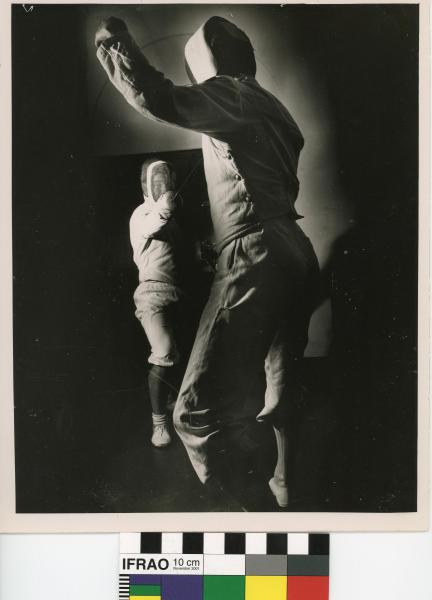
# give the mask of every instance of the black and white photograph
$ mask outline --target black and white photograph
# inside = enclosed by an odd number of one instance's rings
[[[174,522],[193,529],[204,514],[242,529],[247,515],[263,524],[267,515],[282,531],[317,515],[324,518],[324,532],[339,527],[338,514],[361,517],[418,516],[426,484],[418,456],[427,432],[424,386],[419,386],[420,332],[429,325],[421,320],[419,210],[426,200],[419,191],[421,119],[420,5],[415,3],[349,4],[161,4],[142,3],[11,4],[11,269],[13,345],[13,398],[3,397],[13,411],[13,512],[17,520],[37,515],[45,530],[50,515],[119,515],[141,515],[132,531]],[[385,528],[377,517],[369,529]]]

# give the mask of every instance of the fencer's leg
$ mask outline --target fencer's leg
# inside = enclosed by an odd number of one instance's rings
[[[171,442],[171,437],[168,429],[167,408],[167,400],[169,389],[169,377],[172,367],[166,367],[152,364],[149,370],[148,381],[149,392],[152,409],[152,421],[153,425],[151,443],[157,447],[163,447],[168,446]]]
[[[168,367],[152,364],[149,369],[148,376],[148,386],[151,405],[153,414],[162,415],[166,413],[166,404],[169,388],[170,371],[173,367]]]
[[[179,379],[181,374],[180,365],[176,364],[172,366],[166,367],[158,365],[151,365],[148,376],[148,385],[151,404],[153,413],[158,414],[172,413],[174,409],[175,401],[179,392]]]
[[[277,460],[273,477],[269,482],[270,489],[274,495],[279,506],[284,508],[288,506],[288,499],[289,501],[287,474],[288,464],[288,442],[287,427],[284,425],[274,425],[273,428],[276,438],[277,452]]]
[[[275,335],[265,361],[266,383],[266,389],[264,407],[256,417],[259,422],[268,422],[272,424],[276,440],[277,454],[277,460],[273,476],[269,482],[270,488],[279,506],[284,508],[288,506],[288,477],[289,463],[293,447],[289,446],[288,431],[292,429],[293,408],[296,402],[296,396],[298,392],[298,382],[297,373],[298,359],[291,354],[286,334],[287,326],[285,322],[281,322]]]
[[[151,354],[148,360],[151,366],[148,375],[148,385],[152,411],[153,431],[151,441],[155,447],[164,447],[170,444],[171,438],[168,427],[167,408],[168,397],[170,392],[173,369],[179,358],[173,331],[170,313],[166,308],[162,308],[156,312],[146,313],[142,316],[141,321],[151,346]]]
[[[266,342],[269,317],[266,312],[260,309],[262,305],[267,305],[272,301],[267,286],[255,286],[255,280],[264,278],[261,273],[264,268],[259,254],[248,260],[242,240],[238,239],[226,246],[219,257],[218,268],[206,306],[202,314],[196,337],[173,415],[174,426],[185,447],[194,470],[202,483],[206,483],[216,476],[224,478],[222,452],[233,424],[243,412],[245,397],[243,383],[249,372],[256,373],[265,356],[266,348],[262,349]],[[250,239],[247,248],[254,244]],[[253,319],[255,327],[249,326]]]
[[[231,432],[236,430],[241,417],[245,414],[249,390],[256,374],[260,372],[275,331],[274,315],[281,310],[280,269],[276,261],[269,261],[269,252],[261,230],[232,241],[222,250],[218,260],[218,267],[207,304],[202,315],[196,338],[174,412],[174,425],[185,446],[192,464],[200,480],[204,483],[220,472],[219,451],[223,443],[231,448]]]

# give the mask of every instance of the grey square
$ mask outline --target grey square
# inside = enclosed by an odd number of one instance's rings
[[[287,555],[246,555],[246,575],[255,575],[260,576],[265,575],[272,576],[286,576],[287,572]]]

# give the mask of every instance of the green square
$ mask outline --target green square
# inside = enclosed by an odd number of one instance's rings
[[[204,595],[203,600],[224,600],[244,600],[245,596],[245,576],[241,575],[204,575]]]
[[[161,596],[161,590],[160,586],[156,585],[147,585],[141,584],[143,585],[131,585],[129,595],[132,596]]]

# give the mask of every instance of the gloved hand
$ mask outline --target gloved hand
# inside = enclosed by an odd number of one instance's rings
[[[172,213],[175,209],[177,205],[176,198],[176,193],[173,191],[166,191],[158,198],[157,204],[159,212],[163,212],[164,214],[168,214]]]
[[[122,20],[115,17],[109,17],[108,19],[104,19],[100,24],[96,32],[95,37],[95,44],[97,48],[99,45],[107,39],[111,37],[115,34],[122,31],[128,31],[126,23]]]

